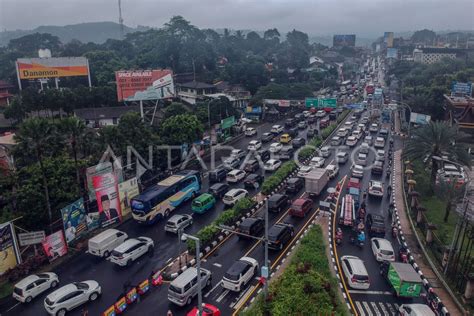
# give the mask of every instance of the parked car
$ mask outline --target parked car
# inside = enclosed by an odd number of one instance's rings
[[[298,137],[294,139],[293,138],[292,144],[293,148],[295,148],[296,149],[301,147],[305,145],[306,144],[306,140],[304,138]]]
[[[76,282],[68,284],[54,291],[47,296],[44,301],[44,306],[47,312],[51,315],[63,316],[68,312],[81,305],[89,301],[95,301],[101,294],[101,288],[98,282],[89,279],[88,281]]]
[[[258,272],[258,261],[250,257],[242,257],[231,266],[226,272],[223,277],[222,282],[222,287],[231,291],[240,292],[243,286],[253,279]]]
[[[45,273],[32,274],[24,278],[15,284],[13,290],[12,297],[22,303],[30,303],[35,297],[48,290],[55,288],[59,284],[59,280],[58,276],[54,273],[50,272],[43,272]]]
[[[244,179],[245,175],[246,175],[245,171],[238,169],[234,169],[228,173],[226,177],[226,181],[229,183],[237,183]]]
[[[268,249],[277,249],[282,250],[284,245],[290,241],[294,234],[294,229],[292,225],[284,223],[277,223],[270,228],[268,234]]]
[[[286,194],[294,194],[299,192],[304,186],[304,181],[303,179],[298,177],[288,179],[286,184],[285,189]]]
[[[272,212],[280,212],[288,205],[289,201],[288,196],[283,194],[273,194],[268,200],[268,210]]]
[[[260,167],[258,160],[254,159],[250,159],[252,160],[248,160],[245,164],[244,169],[245,172],[250,173],[257,171]]]
[[[273,125],[271,129],[271,133],[275,135],[277,135],[283,132],[284,129],[283,126],[279,125]]]
[[[193,218],[192,215],[188,214],[177,214],[170,217],[165,225],[165,231],[167,232],[174,233],[178,233],[179,230],[183,231],[186,227],[191,226],[193,222]]]
[[[261,142],[264,143],[271,142],[269,141],[273,140],[274,135],[271,133],[266,132],[268,133],[263,133],[261,137]]]
[[[153,251],[154,243],[152,239],[147,237],[138,237],[136,238],[130,238],[120,245],[113,250],[109,259],[111,262],[116,264],[120,266],[130,266],[132,263],[134,261],[143,255],[149,252]]]
[[[368,194],[372,196],[379,197],[383,197],[384,194],[383,185],[380,181],[376,181],[372,180],[369,183]]]
[[[247,127],[249,128],[246,128],[245,132],[245,136],[252,136],[257,134],[257,130],[256,129],[252,127]]]
[[[323,157],[314,157],[310,160],[309,165],[315,168],[322,168],[324,166],[325,160]]]
[[[254,151],[258,150],[262,147],[262,143],[260,141],[256,140],[251,140],[253,141],[250,141],[247,147],[248,150],[250,151]]]
[[[209,172],[209,182],[211,183],[220,182],[224,180],[225,179],[228,172],[228,169],[224,167],[219,167],[215,169],[210,171]],[[237,161],[237,165],[235,167],[241,162]]]
[[[262,234],[264,229],[265,223],[262,217],[248,217],[243,220],[240,224],[238,228],[238,230],[240,233],[255,237],[260,237]],[[249,237],[242,235],[238,235],[240,239],[241,238],[249,238]]]
[[[229,184],[225,183],[216,183],[209,187],[208,193],[212,194],[216,199],[221,198],[223,197],[225,193],[229,190]]]
[[[326,165],[326,170],[328,170],[329,174],[329,178],[332,179],[336,177],[339,171],[339,167],[335,164],[331,164],[327,166]]]
[[[247,176],[244,181],[244,187],[247,189],[258,189],[261,185],[263,182],[264,178],[262,175],[253,173]]]
[[[267,171],[274,171],[278,169],[281,165],[282,163],[280,160],[276,159],[271,159],[267,161],[266,161],[264,165],[264,170]]]
[[[215,206],[216,202],[215,197],[211,194],[207,193],[203,193],[197,197],[192,201],[191,210],[195,213],[201,214],[206,212],[207,210],[211,209]]]
[[[344,273],[347,280],[348,286],[355,289],[362,289],[362,290],[370,288],[369,276],[366,268],[363,261],[359,258],[355,256],[342,256],[341,261],[342,269]]]
[[[310,212],[312,207],[313,207],[313,201],[310,199],[302,198],[298,198],[291,204],[289,214],[292,216],[303,217],[307,216],[305,215]]]
[[[278,153],[281,149],[284,146],[280,143],[273,143],[271,144],[269,149],[271,153]]]
[[[373,237],[375,238],[371,238],[371,248],[376,260],[380,262],[385,261],[395,261],[395,253],[392,244],[386,239]]]
[[[370,237],[374,237],[374,236],[383,238],[385,235],[385,220],[383,216],[375,214],[369,213],[366,217],[366,226],[368,233]]]
[[[228,206],[234,206],[239,200],[248,196],[248,191],[244,189],[236,188],[237,189],[232,189],[225,194],[223,198],[223,203]]]

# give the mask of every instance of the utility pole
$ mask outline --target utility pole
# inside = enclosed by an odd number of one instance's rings
[[[121,0],[118,0],[119,17],[120,33],[121,39],[124,39],[124,28],[122,14],[121,4]]]

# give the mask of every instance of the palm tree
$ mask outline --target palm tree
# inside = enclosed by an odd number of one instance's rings
[[[69,117],[62,119],[59,123],[59,129],[64,133],[63,136],[66,137],[67,141],[71,148],[75,165],[76,173],[76,179],[79,190],[83,187],[81,184],[80,170],[78,164],[78,145],[86,133],[86,126],[84,122],[79,119],[75,117]]]
[[[446,202],[445,214],[443,219],[446,223],[447,221],[453,206],[460,201],[463,196],[464,189],[465,184],[461,185],[460,186],[456,178],[452,178],[448,180],[441,180],[437,186],[437,192],[442,199]]]
[[[431,123],[413,131],[412,136],[407,142],[405,153],[409,159],[420,160],[426,163],[431,161],[431,184],[433,188],[436,180],[437,172],[439,168],[438,163],[439,157],[446,156],[450,160],[463,165],[470,166],[471,162],[467,147],[463,142],[468,136],[460,132],[456,126],[451,126],[446,122],[429,122]]]
[[[30,118],[22,123],[15,137],[16,142],[24,148],[31,150],[37,161],[40,167],[42,178],[45,200],[50,226],[50,230],[52,233],[52,214],[49,191],[48,181],[43,162],[45,151],[49,146],[49,141],[54,137],[54,126],[47,119],[39,118]]]

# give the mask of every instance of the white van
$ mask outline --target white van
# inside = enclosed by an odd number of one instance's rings
[[[168,289],[168,300],[176,305],[181,306],[189,305],[194,297],[198,294],[197,270],[195,267],[191,267],[186,270],[174,280],[171,283]],[[200,270],[201,276],[201,289],[203,289],[211,284],[212,274],[209,270],[201,268]]]
[[[88,253],[96,256],[103,257],[108,257],[113,250],[115,248],[124,242],[128,237],[127,233],[114,229],[108,229],[88,240]]]

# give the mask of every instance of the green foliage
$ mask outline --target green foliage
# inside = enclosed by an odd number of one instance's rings
[[[259,315],[345,315],[347,311],[337,295],[338,288],[336,279],[331,275],[322,232],[320,226],[316,226],[309,230],[308,234],[301,240],[301,244],[296,249],[290,264],[284,271],[281,276],[270,284],[269,297],[269,301],[265,303],[261,294],[248,309],[240,314],[244,316]]]
[[[189,113],[185,106],[181,103],[177,102],[174,102],[165,108],[164,113],[164,119],[174,116]]]
[[[268,194],[272,192],[291,172],[295,170],[297,166],[295,162],[293,161],[289,161],[285,163],[271,176],[266,178],[263,183],[262,186],[262,190],[261,190],[263,194]]]
[[[177,115],[164,120],[161,125],[160,134],[163,140],[167,144],[176,145],[187,144],[191,144],[195,141],[201,138],[203,133],[204,128],[202,124],[198,119],[196,115],[186,114]]]

